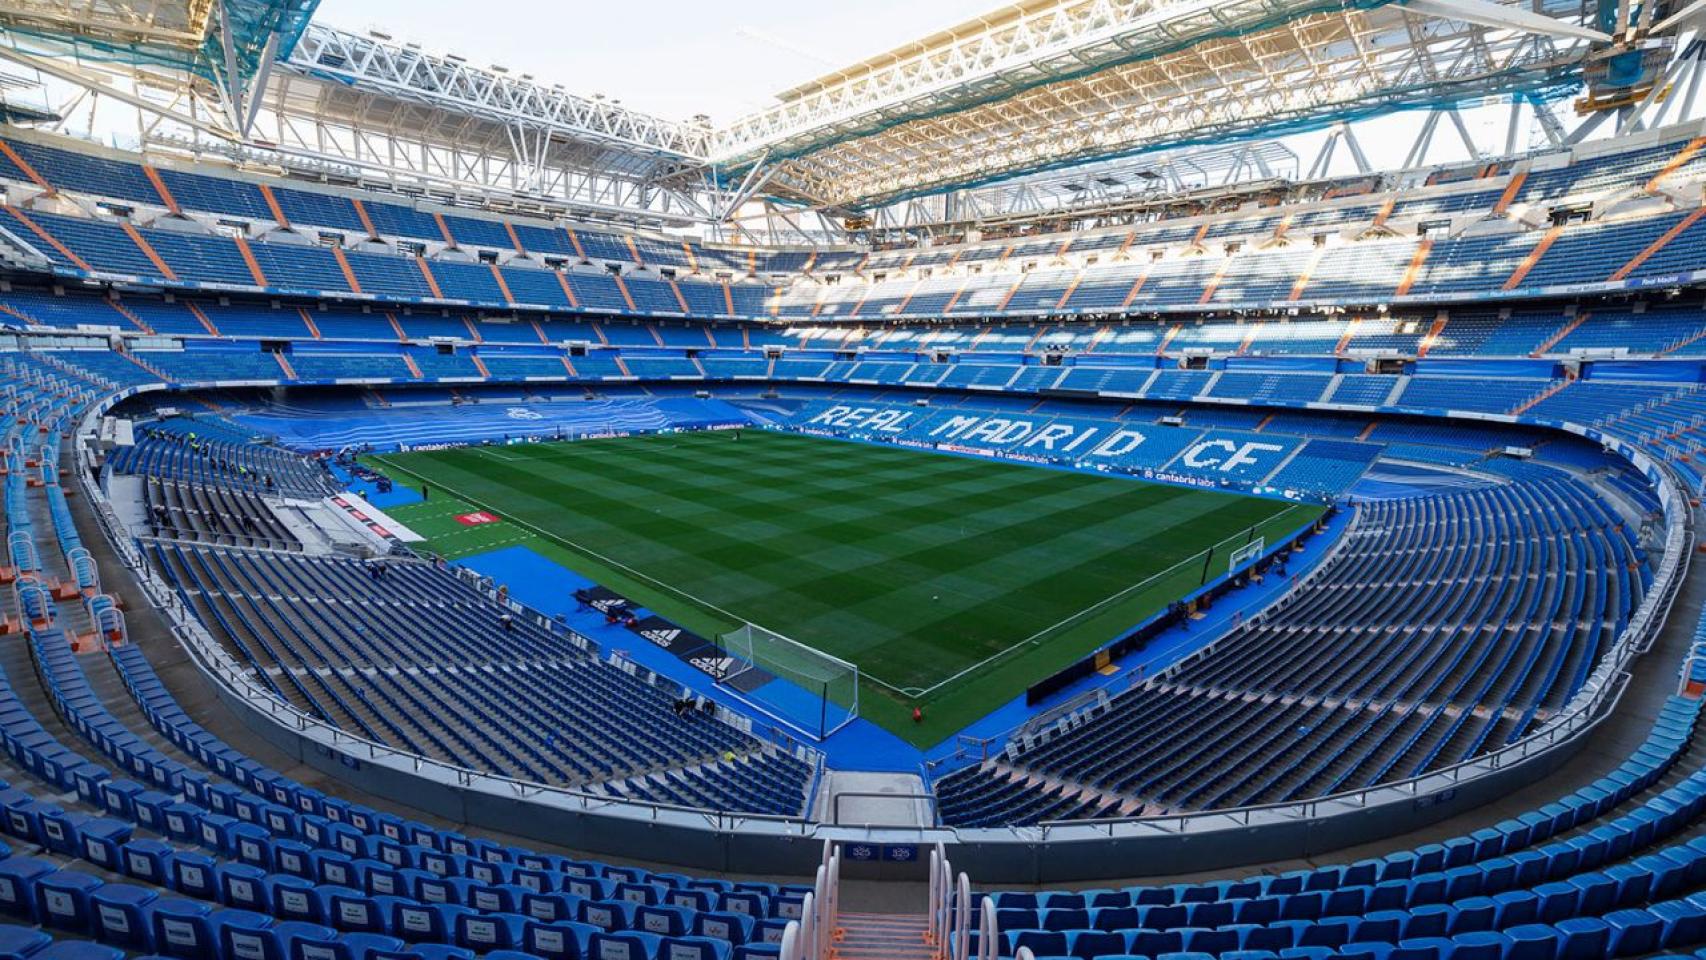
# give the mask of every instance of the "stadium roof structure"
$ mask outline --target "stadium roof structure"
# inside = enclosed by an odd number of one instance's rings
[[[317,6],[318,0],[0,0],[0,27],[16,42],[17,37],[28,37],[38,53],[127,65],[170,67],[216,83],[241,83],[277,56],[287,56]]]
[[[665,121],[603,97],[580,96],[500,66],[481,68],[454,54],[432,54],[381,34],[359,35],[314,23],[273,75],[266,91],[265,133],[282,148],[371,169],[401,168],[416,178],[440,181],[447,188],[495,186],[520,194],[565,199],[586,213],[646,210],[663,219],[692,220],[711,215],[697,195],[711,136],[708,123]]]
[[[1431,111],[1421,137],[1448,115],[1472,154],[1482,151],[1457,112],[1464,104],[1512,103],[1507,152],[1517,147],[1516,114],[1525,104],[1553,146],[1584,134],[1610,113],[1635,129],[1648,109],[1668,110],[1700,43],[1678,44],[1706,20],[1706,0],[1025,0],[785,91],[774,106],[716,128],[705,117],[673,121],[377,33],[357,34],[308,20],[316,0],[0,0],[0,58],[61,82],[83,85],[89,100],[115,99],[150,114],[136,126],[144,148],[264,163],[310,177],[356,182],[455,201],[664,227],[704,227],[726,239],[758,239],[750,224],[766,216],[771,239],[844,237],[851,223],[1024,216],[1221,182],[1298,176],[1304,165],[1275,139],[1303,130],[1329,127],[1362,172],[1368,172],[1349,125],[1399,109]],[[0,82],[0,97],[12,117],[54,117],[54,110],[31,111]],[[1587,105],[1575,119],[1558,115],[1571,97]],[[1687,72],[1685,97],[1691,108],[1697,73]]]
[[[1407,0],[1027,0],[786,92],[778,104],[717,131],[714,161],[737,170],[768,166],[768,189],[812,204],[868,208],[922,194],[1159,148],[1276,133],[1394,108],[1451,104],[1480,97],[1518,93],[1554,98],[1574,90],[1590,53],[1613,37],[1596,26],[1593,0]]]

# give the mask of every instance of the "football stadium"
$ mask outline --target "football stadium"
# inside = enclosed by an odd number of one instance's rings
[[[705,62],[631,25],[555,13],[578,54],[483,67],[537,16],[439,2],[359,32],[333,0],[0,1],[0,960],[1569,960],[1706,956],[1706,548],[1697,531],[1706,465],[1706,0],[1021,0],[971,15],[862,5],[725,5],[795,37],[861,16],[901,39],[796,72],[784,52],[738,55],[708,23]],[[446,17],[460,53],[394,35]],[[717,95],[722,72],[763,79],[762,100]],[[690,109],[686,119],[646,101],[663,77]]]

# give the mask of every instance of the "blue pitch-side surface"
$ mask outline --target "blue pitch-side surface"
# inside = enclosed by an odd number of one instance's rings
[[[881,772],[916,772],[921,761],[937,761],[936,776],[976,758],[954,759],[958,734],[981,738],[998,736],[1029,718],[1097,687],[1106,687],[1112,695],[1131,683],[1135,670],[1146,676],[1177,662],[1219,636],[1238,618],[1273,602],[1289,587],[1289,580],[1269,576],[1265,581],[1229,595],[1187,628],[1175,627],[1157,636],[1143,649],[1120,659],[1116,673],[1084,680],[1031,707],[1022,695],[998,706],[981,719],[949,735],[929,750],[921,751],[865,720],[855,720],[820,745],[831,767],[842,770]],[[690,665],[645,641],[641,636],[622,627],[607,624],[601,614],[579,609],[573,592],[596,583],[524,546],[511,546],[468,557],[458,563],[508,586],[514,598],[552,617],[561,616],[569,626],[596,641],[606,651],[620,651],[638,663],[724,705],[750,716],[751,708]],[[1348,525],[1352,515],[1347,509],[1330,521],[1324,533],[1313,538],[1303,552],[1287,562],[1291,576],[1301,576],[1318,564]],[[762,702],[801,716],[816,702],[807,692],[777,679],[756,692]],[[635,612],[643,617],[652,611],[641,609]]]
[[[623,627],[610,625],[598,613],[579,609],[573,591],[596,583],[524,546],[512,546],[465,558],[460,564],[510,587],[512,597],[553,617],[561,615],[569,626],[598,643],[604,651],[621,651],[637,663],[741,713],[750,715],[750,707],[710,681],[708,676]],[[921,755],[915,748],[865,720],[856,720],[819,747],[825,750],[832,768],[886,772],[915,772]],[[651,612],[642,608],[635,613],[643,617]],[[804,690],[795,695],[804,698]]]
[[[417,490],[400,485],[394,485],[391,491],[387,493],[380,492],[376,483],[355,477],[348,471],[334,464],[331,469],[334,476],[345,489],[360,496],[381,510],[410,505],[422,501],[422,496]]]
[[[1295,581],[1316,567],[1348,527],[1354,515],[1354,508],[1342,510],[1328,522],[1323,532],[1309,540],[1304,550],[1287,560],[1288,577],[1268,576],[1263,582],[1229,594],[1187,627],[1174,627],[1153,638],[1142,650],[1135,651],[1117,661],[1118,671],[1108,676],[1094,676],[1059,692],[1036,706],[1028,706],[1023,696],[1011,700],[959,732],[967,737],[986,738],[1002,735],[1037,714],[1101,686],[1114,696],[1137,680],[1171,666],[1215,640],[1245,616],[1279,599]],[[946,742],[930,750],[927,759],[942,760],[953,754],[956,745]],[[937,774],[949,772],[953,766],[942,766]]]
[[[369,445],[381,452],[422,444],[473,442],[503,436],[555,436],[559,430],[567,436],[609,432],[632,432],[750,422],[748,416],[727,401],[686,397],[666,397],[507,403],[499,401],[458,405],[403,406],[350,411],[334,417],[303,417],[291,414],[243,413],[233,417],[259,433],[277,436],[286,445],[305,451]]]

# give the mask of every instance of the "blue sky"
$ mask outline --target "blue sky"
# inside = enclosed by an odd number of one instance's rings
[[[776,93],[829,71],[964,21],[1001,5],[999,0],[736,0],[709,4],[692,0],[555,0],[322,0],[316,17],[321,22],[358,32],[373,28],[439,53],[456,53],[481,66],[498,64],[581,94],[601,93],[668,119],[685,119],[701,111],[722,122],[766,106]]]

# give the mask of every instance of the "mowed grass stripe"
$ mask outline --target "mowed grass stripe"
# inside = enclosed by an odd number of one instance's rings
[[[866,676],[897,687],[928,688],[1256,524],[1273,540],[1314,518],[1309,508],[1276,519],[1290,504],[1111,477],[787,434],[747,431],[738,442],[726,433],[685,434],[504,447],[498,457],[476,448],[388,457],[404,468],[558,541],[534,547],[702,633],[724,632],[748,620],[858,663]],[[930,698],[959,726],[1100,644],[1196,584],[1199,566],[1120,601]],[[513,543],[519,530],[461,528],[435,504],[420,531],[459,556],[486,542]],[[922,745],[948,731],[910,729],[906,697],[879,704],[867,697],[867,715]]]
[[[705,508],[683,512],[663,503],[648,513],[635,507],[633,486],[606,505],[615,526],[669,547],[648,547],[638,561],[662,566],[672,576],[687,577],[699,560],[744,573],[688,588],[695,595],[728,597],[716,605],[756,620],[742,600],[789,601],[801,614],[792,622],[813,625],[821,616],[865,615],[864,604],[878,604],[888,612],[865,625],[876,632],[849,648],[855,653],[887,644],[885,623],[896,603],[912,607],[917,627],[951,627],[926,644],[922,654],[909,642],[910,655],[893,660],[906,671],[872,670],[877,677],[897,686],[927,686],[932,665],[966,643],[983,657],[1013,641],[991,626],[1009,621],[1016,607],[1032,602],[1002,587],[1016,574],[1033,568],[1039,547],[1025,531],[1042,520],[1076,540],[1107,508],[1089,487],[1058,491],[1060,475],[1042,470],[1017,470],[1019,482],[997,487],[984,469],[977,480],[966,484],[969,502],[988,504],[980,510],[945,515],[937,502],[866,514],[852,521],[819,526],[806,520],[784,534],[765,538],[731,536],[729,530],[704,526]],[[866,548],[873,561],[862,569],[842,563],[818,563],[816,551],[833,552],[853,545]],[[763,516],[776,516],[773,503],[804,499],[742,495],[731,496],[726,508],[749,517],[752,504],[763,507]],[[1129,539],[1088,555],[1075,569],[1082,580],[1113,550],[1131,550]],[[962,570],[953,583],[939,585],[934,593],[910,587],[895,591],[895,583],[927,583],[945,570]],[[1104,598],[1127,584],[1120,564],[1106,564]],[[683,484],[642,483],[655,495],[679,495]],[[1122,484],[1128,497],[1154,498],[1151,488]],[[1191,496],[1190,490],[1162,490],[1162,501]],[[588,483],[578,483],[583,496],[596,495]],[[911,481],[916,483],[925,471],[913,470]],[[960,466],[983,467],[974,461],[958,461]],[[955,602],[941,604],[944,589]]]

